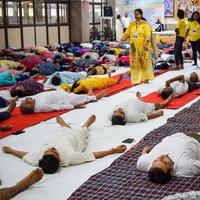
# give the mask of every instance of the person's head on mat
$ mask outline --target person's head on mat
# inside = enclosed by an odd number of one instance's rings
[[[18,96],[20,99],[20,97],[24,97],[25,95],[25,90],[24,86],[20,85],[18,85],[15,89],[11,90],[10,93],[12,97]]]
[[[61,78],[59,76],[55,76],[53,77],[52,77],[51,81],[52,85],[57,86],[59,86],[61,83]]]
[[[30,114],[34,113],[35,101],[35,100],[29,97],[30,98],[27,98],[21,102],[20,107],[21,112],[24,114]]]
[[[173,91],[172,87],[168,86],[164,87],[160,93],[160,94],[163,99],[167,99],[173,92]]]
[[[198,82],[198,76],[196,72],[192,72],[190,75],[190,81],[193,82]]]
[[[59,168],[60,164],[60,157],[58,151],[57,152],[56,148],[52,147],[48,149],[44,154],[42,158],[43,159],[40,159],[38,164],[41,169],[42,167],[43,172],[47,174],[52,174],[56,172]]]
[[[111,122],[112,120],[112,125],[125,125],[126,123],[126,118],[124,110],[121,108],[119,108],[115,110],[112,115]]]
[[[33,75],[39,74],[40,70],[39,72],[39,67],[35,66],[35,68],[34,66],[30,72],[30,76],[35,76]]]
[[[151,182],[163,184],[168,183],[171,179],[172,181],[172,176],[171,174],[173,170],[173,162],[168,155],[162,155],[158,157],[153,161],[153,162],[150,169],[149,170],[148,175],[150,183]]]

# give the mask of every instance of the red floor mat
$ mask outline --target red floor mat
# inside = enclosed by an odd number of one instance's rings
[[[195,90],[184,95],[180,97],[174,99],[164,108],[173,109],[178,109],[180,108],[191,101],[196,98],[199,93],[200,95],[200,89],[196,89],[198,90]],[[160,95],[156,92],[152,92],[154,93],[151,93],[143,98],[145,102],[153,103],[156,102],[160,103],[164,101],[163,100]]]

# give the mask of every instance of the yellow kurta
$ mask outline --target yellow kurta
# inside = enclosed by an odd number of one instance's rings
[[[118,80],[113,78],[107,78],[93,77],[95,78],[91,78],[80,80],[79,79],[78,84],[81,84],[76,88],[75,88],[73,92],[75,93],[79,93],[81,91],[84,93],[88,93],[91,87],[94,89],[103,89],[113,85],[117,84]]]
[[[125,40],[130,37],[130,45],[135,47],[135,51],[134,52],[130,46],[130,56],[131,74],[131,78],[132,84],[139,84],[143,81],[149,80],[153,80],[154,78],[153,70],[152,66],[151,49],[151,29],[148,23],[144,21],[137,22],[135,21],[131,23],[130,24],[123,37],[124,41]],[[148,49],[149,50],[144,50],[144,44]]]

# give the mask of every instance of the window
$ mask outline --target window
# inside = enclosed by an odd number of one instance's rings
[[[19,2],[15,1],[7,1],[6,4],[6,13],[7,17],[8,25],[19,25],[20,22],[19,17]]]
[[[48,20],[48,24],[56,24],[57,22],[57,4],[55,3],[48,3],[47,6],[47,12]]]
[[[0,1],[0,24],[3,24],[3,3],[4,2]]]
[[[41,24],[45,24],[45,4],[43,0],[37,0],[39,1],[35,1],[35,13],[36,23],[37,25]]]
[[[94,13],[95,23],[100,23],[101,11],[101,5],[97,4],[96,4],[94,6]]]
[[[23,2],[21,3],[22,11],[22,16],[23,24],[32,24],[34,23],[33,14],[33,1],[25,1],[27,2]]]
[[[59,3],[59,18],[60,24],[66,24],[67,23],[68,24],[69,23],[68,14],[68,4],[61,3],[60,5]]]

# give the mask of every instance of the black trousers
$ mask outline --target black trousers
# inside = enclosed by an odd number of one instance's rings
[[[176,65],[183,64],[183,61],[182,48],[184,40],[184,38],[179,36],[177,36],[176,39],[174,48],[174,52]]]
[[[196,40],[198,41],[191,41],[192,48],[193,54],[194,65],[195,64],[197,64],[197,52],[198,52],[200,56],[200,40]]]

